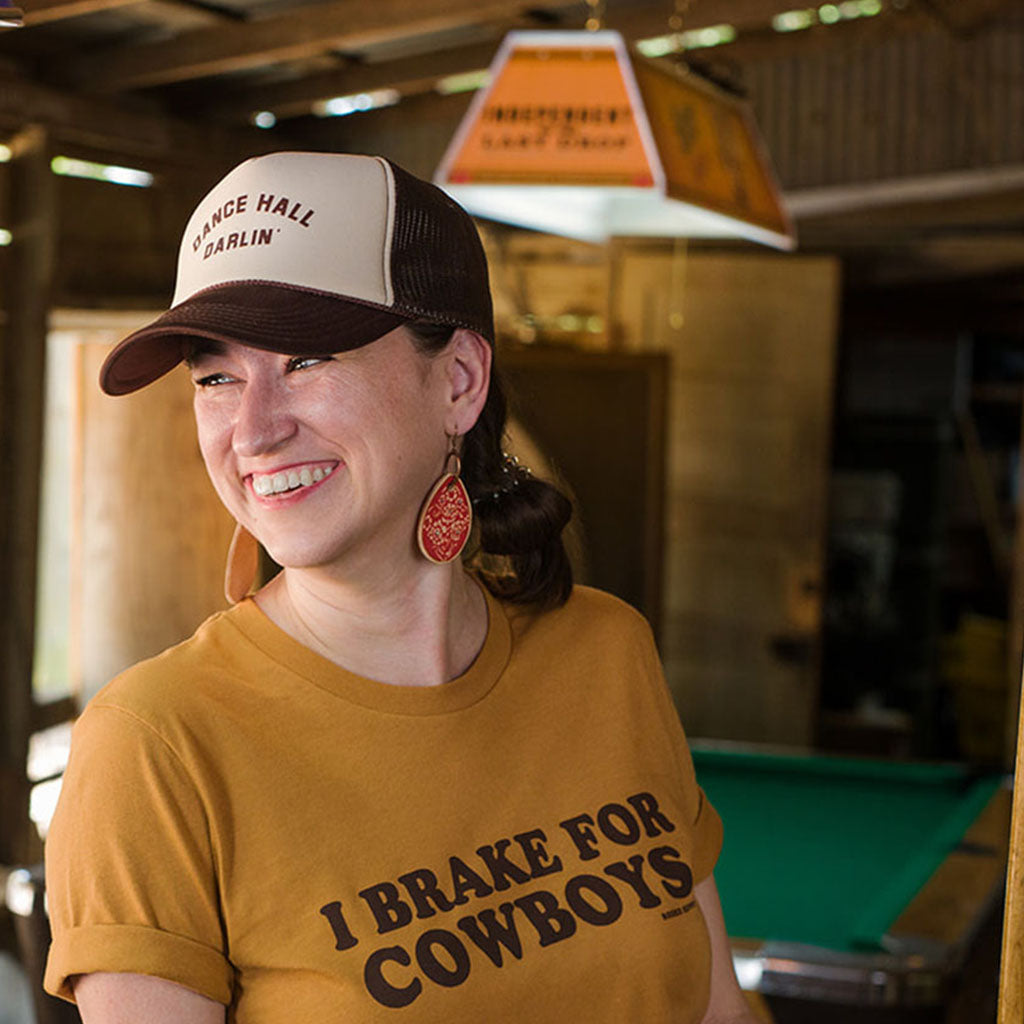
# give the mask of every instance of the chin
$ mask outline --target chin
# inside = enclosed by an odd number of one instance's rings
[[[344,553],[345,549],[331,548],[325,549],[287,544],[276,545],[264,544],[265,549],[272,560],[283,568],[298,569],[307,569],[325,566],[336,562]]]
[[[273,561],[285,568],[300,570],[305,569],[325,568],[357,563],[361,552],[375,561],[380,561],[380,555],[371,555],[370,548],[379,549],[379,544],[370,545],[365,541],[360,542],[352,538],[335,538],[318,540],[310,538],[300,541],[289,539],[276,542],[272,539],[261,542]]]

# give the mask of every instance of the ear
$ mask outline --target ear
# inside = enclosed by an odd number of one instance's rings
[[[489,389],[492,360],[492,350],[490,344],[477,332],[464,328],[458,328],[454,333],[444,354],[446,360],[449,407],[446,414],[446,429],[448,433],[463,435],[469,431],[476,422],[484,406]]]

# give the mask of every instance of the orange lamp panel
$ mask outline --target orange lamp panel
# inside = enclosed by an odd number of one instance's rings
[[[651,128],[666,174],[668,195],[787,234],[788,228],[772,173],[758,144],[756,131],[743,106],[723,96],[713,94],[671,72],[639,58],[633,62]]]
[[[614,49],[606,48],[520,46],[512,50],[497,72],[476,117],[449,169],[451,183],[479,184],[616,185],[651,187],[654,180]]]

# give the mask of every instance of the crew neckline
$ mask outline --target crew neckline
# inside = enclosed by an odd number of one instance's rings
[[[468,707],[484,698],[498,681],[508,662],[511,652],[511,629],[503,606],[479,581],[473,580],[483,591],[487,608],[488,626],[483,646],[470,666],[463,674],[447,682],[431,686],[398,685],[371,679],[347,670],[302,644],[272,621],[250,596],[225,613],[225,617],[248,641],[285,670],[345,700],[369,709],[395,714],[422,715],[444,714]]]

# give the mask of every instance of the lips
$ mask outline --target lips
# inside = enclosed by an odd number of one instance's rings
[[[331,464],[317,464],[291,467],[268,474],[252,473],[251,480],[253,491],[258,497],[265,497],[292,492],[320,483],[333,472],[335,466]]]

